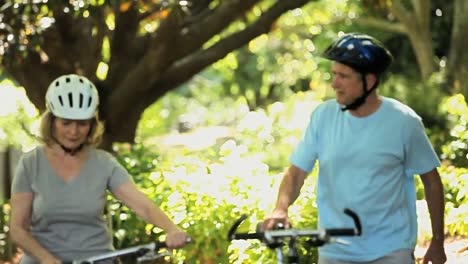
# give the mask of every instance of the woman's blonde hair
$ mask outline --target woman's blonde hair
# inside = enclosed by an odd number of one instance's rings
[[[56,142],[54,135],[54,122],[56,118],[48,109],[41,117],[40,128],[40,138],[45,144],[50,145]],[[84,144],[89,145],[96,147],[101,143],[104,131],[104,127],[103,122],[99,120],[97,112],[91,120],[91,126],[88,135],[87,139]]]

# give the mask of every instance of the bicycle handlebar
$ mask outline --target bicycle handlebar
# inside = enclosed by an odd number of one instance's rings
[[[228,240],[234,240],[257,239],[265,241],[268,244],[276,243],[278,239],[289,237],[308,237],[324,243],[318,243],[319,246],[325,243],[332,241],[332,236],[357,236],[361,235],[362,229],[360,220],[356,213],[351,210],[346,208],[343,212],[354,220],[355,228],[335,228],[319,230],[303,230],[295,229],[273,230],[268,230],[263,232],[245,233],[236,233],[236,231],[239,226],[247,217],[247,215],[243,215],[233,224],[228,233]]]
[[[126,256],[130,255],[134,255],[136,258],[141,257],[150,252],[158,252],[160,249],[167,248],[167,245],[165,241],[156,241],[151,243],[127,248],[113,251],[111,252],[98,255],[84,259],[80,260],[76,260],[71,262],[64,262],[64,264],[93,264],[103,260]],[[191,238],[187,238],[186,242],[189,243],[191,242]]]

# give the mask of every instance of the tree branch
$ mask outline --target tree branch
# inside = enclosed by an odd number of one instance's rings
[[[260,35],[270,32],[272,26],[281,15],[289,10],[301,7],[311,1],[305,0],[298,0],[294,1],[291,0],[287,1],[279,1],[262,15],[256,22],[240,32],[235,33],[221,40],[207,49],[197,52],[173,65],[152,88],[153,94],[150,98],[153,100],[166,92],[161,90],[161,85],[167,91],[187,81],[194,75],[213,63],[223,58],[232,51],[241,47]]]
[[[138,63],[132,70],[128,71],[114,91],[109,103],[111,105],[118,105],[129,102],[130,98],[134,100],[141,100],[137,97],[151,88],[151,84],[158,80],[161,76],[173,63],[173,62],[187,54],[188,50],[197,49],[217,32],[226,27],[226,23],[230,22],[232,14],[238,12],[233,12],[233,8],[237,5],[245,8],[246,3],[255,2],[260,0],[233,0],[229,1],[223,2],[213,15],[201,22],[200,28],[206,28],[200,31],[198,36],[193,32],[186,38],[179,38],[180,35],[173,32],[183,32],[183,13],[181,9],[176,6],[172,10],[167,18],[162,21],[152,39],[150,48]],[[218,19],[222,19],[223,23],[218,23]],[[208,23],[213,23],[210,28]],[[216,32],[213,28],[217,28]]]
[[[188,28],[185,28],[178,40],[179,43],[185,43],[186,45],[180,47],[179,55],[182,57],[199,49],[203,44],[214,36],[222,31],[242,14],[253,7],[260,0],[232,0],[222,2],[215,10],[205,17],[198,23],[190,25]]]
[[[385,20],[374,18],[368,17],[370,18],[363,17],[355,20],[354,21],[359,24],[364,26],[368,26],[378,28],[386,31],[404,34],[407,34],[407,31],[405,27],[402,23],[394,23],[385,21]]]
[[[418,23],[421,28],[429,28],[430,26],[430,13],[431,1],[425,0],[412,0],[413,5]]]
[[[401,21],[406,27],[415,28],[414,25],[414,18],[412,14],[405,9],[400,0],[396,0],[394,1],[393,1],[391,6],[390,9],[397,19]]]

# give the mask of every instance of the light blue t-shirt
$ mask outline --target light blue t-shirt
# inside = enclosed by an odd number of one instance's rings
[[[341,107],[334,99],[327,101],[316,108],[302,139],[290,157],[291,163],[307,172],[311,171],[318,159],[319,169],[317,195],[320,228],[345,228],[354,226],[352,219],[343,213],[345,207],[357,212],[362,222],[362,237],[342,237],[351,243],[346,245],[336,243],[328,244],[319,249],[321,256],[350,261],[368,261],[373,260],[399,249],[413,249],[416,243],[417,229],[415,199],[414,175],[428,172],[439,166],[440,162],[426,135],[421,119],[411,108],[393,99],[381,97],[383,101],[378,110],[367,117],[359,118],[352,115],[347,111],[341,111]]]

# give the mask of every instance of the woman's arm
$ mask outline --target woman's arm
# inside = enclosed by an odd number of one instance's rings
[[[52,255],[33,238],[30,232],[31,214],[31,210],[33,198],[33,193],[13,193],[11,199],[11,204],[12,210],[10,224],[10,232],[12,241],[29,255],[39,260],[41,264],[57,264],[62,262]]]
[[[139,190],[133,182],[129,181],[120,186],[114,193],[114,196],[135,212],[135,213],[146,221],[164,230],[168,235],[166,242],[169,248],[177,248],[185,245],[188,237],[186,233],[180,230],[159,207],[154,204],[146,195]]]

